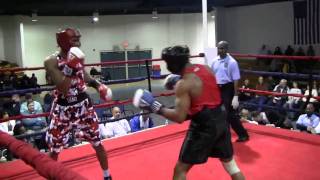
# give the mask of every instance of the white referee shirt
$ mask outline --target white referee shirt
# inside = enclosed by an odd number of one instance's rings
[[[225,84],[233,82],[240,79],[240,72],[238,64],[236,60],[231,56],[227,53],[226,57],[222,59],[218,56],[214,59],[212,64],[211,68],[216,76],[217,84]]]

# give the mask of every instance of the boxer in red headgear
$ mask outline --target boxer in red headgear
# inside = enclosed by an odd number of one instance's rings
[[[72,47],[79,47],[81,46],[80,39],[81,35],[79,31],[76,29],[68,28],[66,29],[65,29],[56,33],[56,37],[58,45],[64,53],[67,53],[70,49]]]
[[[110,101],[112,97],[112,93],[110,88],[94,79],[84,70],[84,62],[85,56],[79,47],[81,46],[80,39],[81,35],[77,29],[68,28],[56,33],[57,42],[60,48],[60,51],[48,57],[45,61],[46,77],[56,86],[55,95],[56,97],[53,103],[50,114],[50,125],[46,135],[46,139],[50,152],[50,156],[57,161],[59,153],[62,149],[68,147],[69,140],[71,135],[71,130],[75,128],[75,134],[76,138],[87,140],[91,143],[95,151],[101,167],[104,172],[104,179],[110,180],[111,178],[108,168],[108,161],[105,149],[102,145],[100,139],[98,125],[98,119],[89,96],[85,91],[87,89],[87,85],[96,89],[100,94],[100,98],[106,101]]]

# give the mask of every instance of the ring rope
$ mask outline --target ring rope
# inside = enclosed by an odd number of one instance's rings
[[[235,57],[242,58],[253,58],[270,59],[278,59],[295,60],[299,60],[316,61],[314,60],[318,61],[320,60],[320,56],[295,56],[279,55],[263,55],[247,54],[233,53],[231,53],[229,54]]]
[[[27,164],[33,167],[39,174],[47,179],[68,180],[75,180],[77,179],[84,180],[87,178],[85,178],[79,174],[62,164],[53,160],[45,154],[40,152],[36,150],[29,144],[25,142],[18,140],[11,136],[5,133],[0,131],[0,145],[3,146],[7,147],[13,154],[17,156],[21,159]]]
[[[49,113],[43,113],[39,114],[24,115],[12,116],[4,119],[0,119],[0,123],[5,122],[11,120],[17,120],[25,118],[32,118],[41,117],[45,117],[49,115]],[[113,101],[106,103],[100,104],[96,104],[92,106],[95,108],[102,108],[111,107],[117,105],[123,105],[128,104],[132,102],[132,99],[129,99],[125,100]],[[173,93],[162,93],[158,94],[155,94],[154,97],[171,96],[175,94]]]
[[[265,76],[265,75],[269,76],[273,76],[284,77],[294,79],[301,79],[305,80],[310,78],[310,74],[291,73],[274,72],[260,71],[249,70],[243,69],[245,70],[240,70],[241,73],[250,74],[260,75]],[[312,75],[312,77],[314,80],[318,80],[320,79],[320,75]]]
[[[99,63],[95,63],[85,64],[83,65],[87,67],[96,66],[106,66],[111,65],[128,64],[136,64],[148,62],[159,61],[163,61],[162,59],[158,58],[156,59],[142,59],[138,60],[122,61],[105,62]],[[12,68],[2,68],[1,67],[0,72],[12,71],[11,72],[25,71],[36,70],[42,70],[45,68],[43,67],[30,67],[32,68],[26,67],[16,67]],[[189,57],[192,58],[203,57],[203,55],[193,55]]]

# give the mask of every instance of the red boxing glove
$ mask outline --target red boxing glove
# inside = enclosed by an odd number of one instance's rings
[[[83,65],[85,55],[84,54],[78,47],[72,47],[68,53],[67,58],[67,62],[63,70],[64,74],[67,76],[77,75],[75,74],[80,70],[82,70],[84,66]]]
[[[106,102],[109,101],[113,100],[112,99],[112,93],[111,89],[106,86],[107,85],[101,84],[100,84],[98,88],[99,94],[100,94],[100,98]]]

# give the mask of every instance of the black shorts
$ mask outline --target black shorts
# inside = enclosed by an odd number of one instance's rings
[[[189,164],[198,164],[205,163],[209,157],[220,158],[224,159],[233,157],[233,147],[232,147],[230,130],[226,120],[226,112],[224,106],[221,106],[213,109],[205,108],[193,116],[188,130],[181,149],[179,157],[179,161]]]

